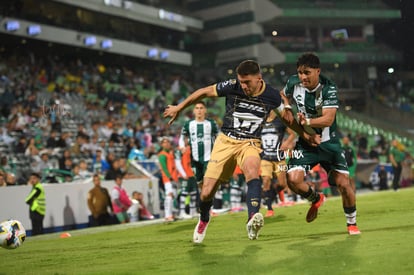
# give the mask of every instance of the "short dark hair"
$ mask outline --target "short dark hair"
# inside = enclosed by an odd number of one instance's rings
[[[297,63],[297,68],[303,66],[311,68],[320,68],[320,62],[319,58],[316,54],[311,52],[308,52],[303,54],[298,58]]]
[[[206,103],[204,101],[200,100],[199,100],[195,102],[194,105],[198,104],[202,104],[205,108],[206,107]]]
[[[34,176],[38,178],[38,179],[42,179],[41,178],[40,174],[36,172],[32,172],[31,175],[32,176]]]
[[[256,61],[252,60],[247,60],[243,61],[238,65],[236,69],[236,73],[239,75],[254,75],[259,74],[261,73],[260,66]]]

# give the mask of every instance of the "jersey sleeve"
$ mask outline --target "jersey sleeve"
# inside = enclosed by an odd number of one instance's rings
[[[338,108],[339,106],[339,102],[337,94],[337,89],[336,85],[332,84],[329,84],[328,88],[324,91],[323,97],[323,101],[322,108]]]
[[[228,91],[230,91],[237,90],[239,85],[238,81],[235,79],[228,79],[230,80],[223,81],[216,84],[215,86],[217,94],[220,97],[225,96]]]
[[[294,90],[294,86],[299,83],[300,83],[300,81],[298,77],[298,75],[293,75],[291,76],[290,76],[285,85],[283,89],[284,94],[288,97],[291,97],[293,94]]]
[[[219,128],[216,122],[217,121],[215,121],[211,119],[208,120],[211,122],[211,129],[212,127],[211,133],[212,137],[214,137],[215,138],[219,132]]]

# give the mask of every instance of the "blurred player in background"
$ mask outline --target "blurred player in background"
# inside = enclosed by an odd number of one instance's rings
[[[179,174],[175,162],[175,158],[172,145],[170,139],[165,137],[160,140],[161,148],[158,157],[165,193],[164,205],[165,217],[165,222],[170,222],[174,221],[173,209],[174,199],[176,195],[175,186],[178,182],[178,178]]]
[[[262,187],[263,191],[264,203],[267,207],[267,211],[264,217],[269,217],[274,216],[274,211],[272,205],[273,200],[277,194],[279,194],[279,198],[284,201],[284,191],[287,186],[286,179],[286,172],[287,168],[286,161],[286,157],[289,152],[288,150],[293,150],[296,137],[296,135],[294,131],[288,128],[282,123],[281,119],[277,117],[275,112],[272,111],[262,129],[261,134],[262,145],[261,162],[260,168],[263,185]],[[272,182],[276,174],[277,182],[276,188],[272,188]],[[286,132],[289,136],[285,139],[284,139]]]
[[[206,170],[208,162],[210,158],[213,145],[219,131],[219,128],[214,120],[206,118],[207,109],[205,104],[203,101],[199,101],[194,104],[193,115],[194,113],[194,119],[186,121],[181,131],[179,142],[179,147],[184,149],[188,143],[191,149],[191,164],[195,171],[195,175],[198,185],[201,186],[205,170]]]
[[[175,151],[175,160],[177,169],[180,175],[179,178],[179,192],[177,200],[178,204],[179,212],[179,218],[183,219],[187,219],[191,218],[197,214],[196,208],[197,192],[198,188],[196,180],[191,164],[191,150],[188,144],[185,148],[177,148]]]

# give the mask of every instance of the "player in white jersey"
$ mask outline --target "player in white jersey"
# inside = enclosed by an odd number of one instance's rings
[[[191,151],[191,165],[193,168],[198,187],[189,186],[190,190],[195,190],[196,194],[188,194],[191,196],[195,196],[196,207],[199,208],[199,188],[201,188],[204,174],[208,163],[215,139],[219,131],[216,121],[206,118],[207,109],[205,104],[202,100],[195,104],[193,109],[194,119],[186,121],[182,129],[179,141],[179,148],[185,148],[187,143],[190,147]]]
[[[288,165],[288,185],[291,190],[312,202],[306,218],[307,222],[311,222],[317,217],[318,209],[325,200],[325,196],[316,192],[304,181],[305,173],[318,163],[328,172],[330,183],[336,185],[342,196],[343,209],[346,217],[348,233],[352,235],[361,234],[356,224],[356,196],[349,179],[349,171],[337,132],[336,126],[336,112],[339,106],[337,94],[337,88],[334,82],[320,74],[320,62],[318,56],[312,53],[305,53],[297,59],[297,74],[290,77],[281,93],[286,107],[291,102],[297,110],[297,120],[308,133],[315,132],[321,136],[321,143],[316,147],[311,146],[300,137],[294,150],[299,154],[290,158]],[[284,112],[293,119],[294,115],[291,111]]]
[[[216,121],[206,118],[207,107],[203,101],[200,101],[195,104],[193,109],[194,119],[186,121],[182,129],[179,141],[179,148],[186,148],[186,138],[191,149],[192,165],[195,171],[197,182],[200,186],[208,163],[215,139],[219,131]]]

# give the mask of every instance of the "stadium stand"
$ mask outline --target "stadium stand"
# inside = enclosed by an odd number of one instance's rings
[[[67,149],[78,142],[79,126],[83,126],[90,137],[97,133],[105,150],[114,152],[117,157],[127,157],[129,132],[140,142],[149,159],[156,149],[158,136],[178,136],[179,128],[169,128],[159,114],[166,104],[179,101],[194,89],[226,76],[231,77],[234,64],[244,58],[263,59],[263,72],[265,80],[281,89],[286,77],[293,72],[297,55],[304,50],[316,50],[321,56],[325,72],[339,84],[341,101],[352,107],[352,111],[342,110],[338,118],[338,122],[344,133],[368,136],[370,145],[376,143],[375,136],[384,136],[386,143],[397,137],[408,149],[413,147],[413,137],[389,125],[379,124],[371,119],[357,114],[366,110],[366,98],[374,98],[383,103],[400,102],[390,107],[403,111],[413,110],[412,83],[403,82],[401,93],[389,93],[382,83],[375,83],[372,90],[365,88],[371,83],[366,71],[369,65],[378,69],[378,79],[385,79],[382,74],[385,67],[401,62],[401,56],[388,46],[375,40],[373,22],[380,22],[399,17],[398,11],[379,1],[268,1],[276,15],[268,15],[258,1],[242,12],[246,1],[130,1],[158,11],[167,7],[176,12],[169,15],[184,15],[181,29],[173,23],[166,24],[159,18],[150,24],[139,16],[131,17],[132,10],[113,6],[105,7],[105,13],[83,7],[81,1],[72,1],[68,5],[61,1],[44,1],[20,0],[11,5],[6,1],[0,3],[2,19],[11,18],[78,32],[82,34],[89,33],[151,47],[157,46],[193,56],[188,66],[156,58],[129,56],[102,50],[97,46],[83,48],[82,41],[77,41],[72,45],[42,40],[42,36],[30,37],[22,30],[8,32],[2,28],[0,53],[1,125],[4,132],[0,142],[0,155],[7,157],[8,165],[7,169],[18,176],[18,183],[23,184],[37,158],[28,157],[24,152],[16,152],[19,138],[23,137],[37,139],[38,152],[43,149],[52,129],[58,130],[58,137],[68,134]],[[322,6],[336,12],[347,10],[340,18],[324,18],[317,27],[307,26],[306,22],[315,18],[312,14]],[[51,168],[44,174],[59,173],[57,164],[63,153],[64,148],[50,151]],[[72,155],[74,164],[85,158],[91,170],[95,159],[90,153],[78,153]],[[347,41],[338,46],[331,31],[346,28]],[[212,117],[219,117],[223,110],[223,102],[208,102]],[[117,128],[122,139],[109,148],[110,132]],[[196,19],[204,22],[204,31],[188,22]],[[212,13],[223,7],[234,7],[231,13]],[[240,53],[237,45],[259,49]],[[275,21],[279,23],[278,35],[272,37]],[[393,79],[390,86],[399,88],[399,79]],[[299,6],[309,11],[294,15]],[[149,134],[154,147],[147,147]],[[399,100],[389,100],[390,96],[402,96]],[[93,124],[97,123],[98,131],[93,130]],[[222,53],[234,53],[225,58]],[[172,35],[171,39],[165,39],[167,33]],[[353,18],[353,25],[345,24]],[[195,18],[188,18],[188,14],[194,14]],[[32,9],[39,4],[42,9]],[[247,27],[241,30],[240,23]]]

